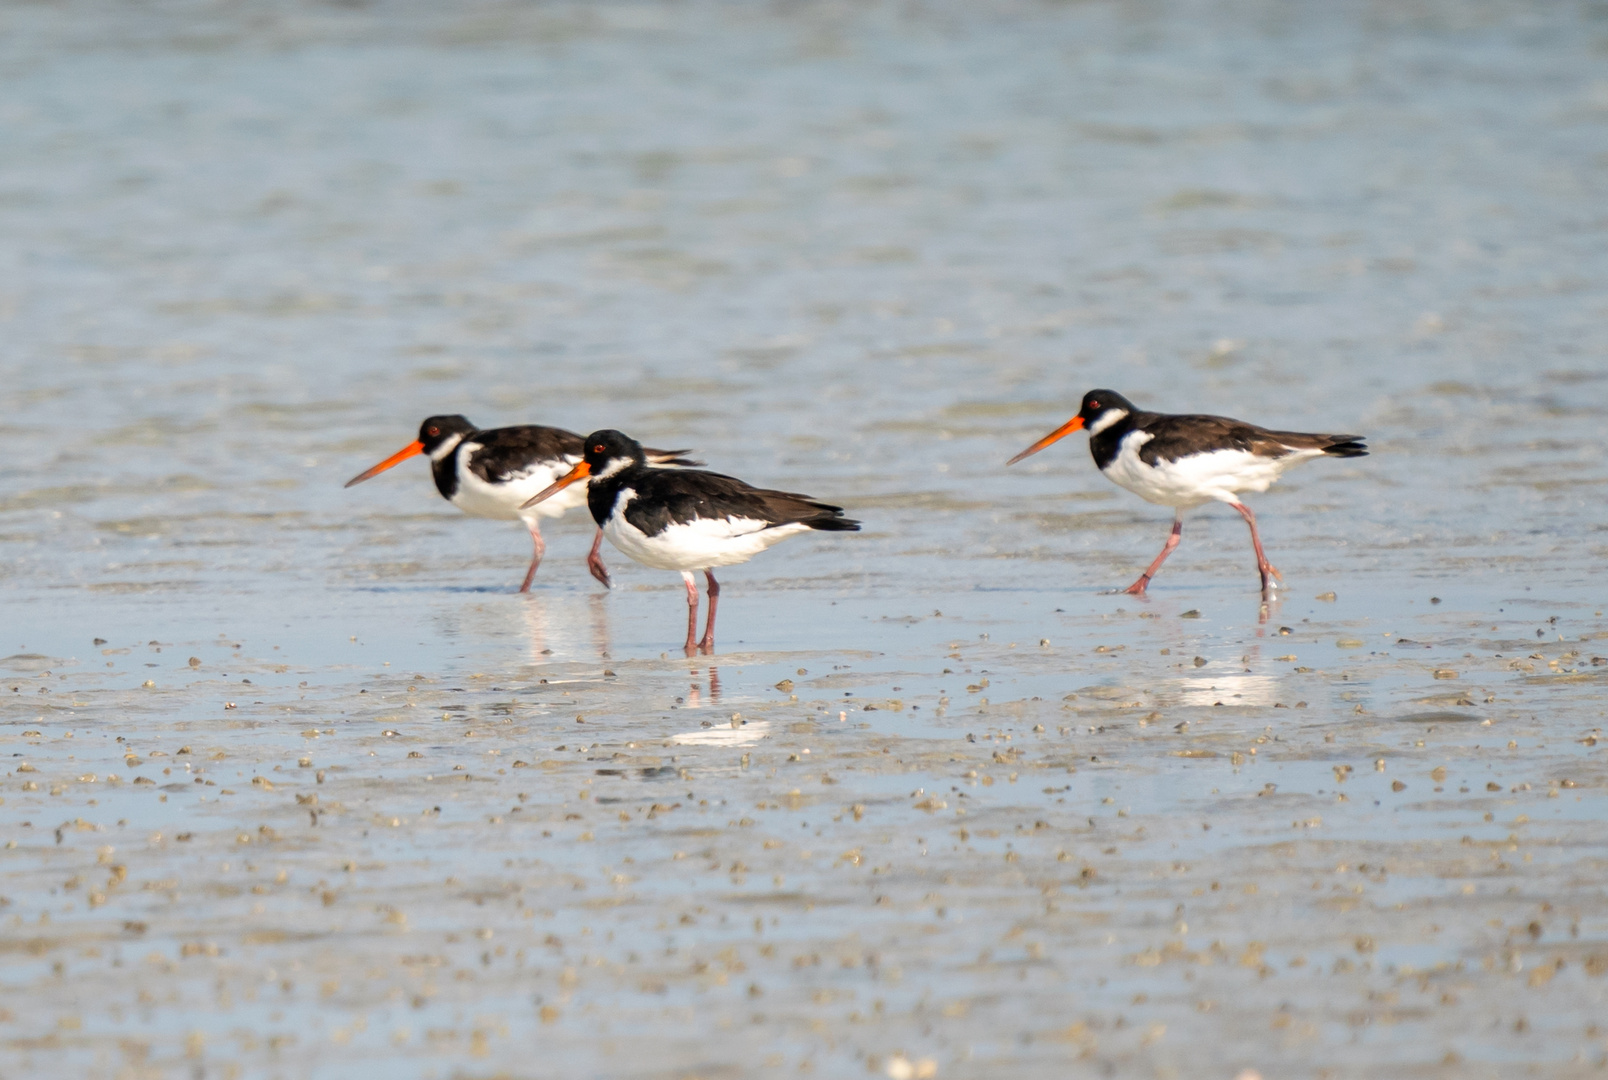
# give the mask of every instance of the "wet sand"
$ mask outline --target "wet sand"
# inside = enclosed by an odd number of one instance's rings
[[[0,728],[11,763],[0,787],[0,1076],[1185,1077],[1594,1076],[1608,1060],[1608,791],[1601,434],[1607,416],[1601,26],[1579,10],[1448,6],[1293,15],[1250,4],[1156,11],[1099,4],[1039,8],[523,8],[7,9],[0,119],[14,152],[0,166],[0,316],[7,377],[0,431]],[[627,430],[753,480],[843,503],[866,532],[796,539],[725,575],[717,655],[684,659],[681,582],[605,551],[619,588],[606,594],[585,575],[586,522],[558,523],[534,593],[514,595],[529,543],[515,524],[468,521],[436,497],[420,466],[341,490],[435,412]],[[1226,509],[1197,511],[1147,600],[1114,595],[1160,548],[1170,516],[1109,486],[1076,438],[1006,472],[1001,462],[1066,417],[1093,384],[1163,409],[1203,408],[1289,428],[1365,432],[1373,457],[1308,465],[1252,504],[1289,589],[1264,610],[1243,525]]]

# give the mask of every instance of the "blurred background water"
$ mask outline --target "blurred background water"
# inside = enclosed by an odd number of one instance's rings
[[[957,638],[1130,645],[1148,632],[1105,590],[1129,582],[1164,540],[1168,515],[1109,486],[1074,439],[1007,472],[1001,462],[1072,412],[1085,389],[1109,385],[1149,408],[1231,414],[1275,427],[1366,433],[1374,457],[1311,465],[1253,504],[1294,598],[1273,620],[1412,633],[1434,593],[1445,620],[1510,639],[1599,634],[1608,374],[1608,7],[1601,3],[359,3],[9,3],[0,8],[0,572],[13,671],[75,668],[90,708],[9,701],[6,736],[76,724],[131,738],[220,716],[213,683],[153,706],[134,696],[147,674],[164,690],[189,676],[180,657],[256,657],[255,683],[342,714],[383,670],[535,681],[565,665],[641,662],[640,680],[609,691],[622,726],[710,684],[697,666],[656,659],[680,640],[680,582],[610,557],[620,589],[605,598],[580,567],[591,524],[557,525],[533,597],[513,596],[529,546],[514,524],[466,520],[436,496],[419,465],[345,492],[340,483],[409,440],[425,414],[460,411],[484,427],[523,422],[622,429],[661,446],[689,446],[719,470],[846,505],[865,533],[797,540],[726,576],[721,645],[749,657],[744,678],[725,669],[725,700],[757,702],[796,667],[889,656],[909,699],[959,693],[938,667]],[[1208,613],[1175,647],[1229,668],[1260,632],[1253,564],[1239,519],[1210,509],[1191,517],[1146,614]],[[1211,708],[1223,683],[1170,682],[1130,654],[1117,678],[1067,657],[1040,668],[996,658],[1024,701],[1104,685],[1157,688],[1175,706]],[[1388,667],[1366,681],[1374,709],[1403,711],[1432,689],[1427,670]],[[1268,710],[1300,695],[1259,656],[1240,691]],[[1554,699],[1574,728],[1602,722],[1589,680]],[[1498,1039],[1480,1061],[1596,1061],[1572,1042],[1558,1059]],[[40,1074],[115,1057],[62,1058],[15,1039],[9,1052]],[[9,837],[57,819],[8,789]],[[28,1028],[41,992],[31,974],[13,983],[12,1028]],[[366,1060],[448,1076],[453,1066],[369,1050]],[[1336,686],[1311,722],[1341,724],[1355,702]],[[1136,1051],[1103,1067],[1158,1072],[1185,1066]],[[919,714],[901,713],[878,737],[930,736]],[[1004,1065],[935,1049],[944,1073]],[[1064,1076],[1049,1050],[1012,1067]],[[176,1055],[183,1017],[150,1023]],[[565,1059],[577,1076],[596,1065],[581,1040]],[[1150,795],[1160,815],[1179,794],[1164,779]]]

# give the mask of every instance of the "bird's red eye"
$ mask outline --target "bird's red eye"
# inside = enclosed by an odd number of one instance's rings
[[[601,454],[605,452],[606,448],[603,444],[596,444],[593,449],[594,453]]]
[[[1089,408],[1094,409],[1100,408],[1100,404],[1096,401],[1091,401],[1089,404]]]
[[[439,429],[435,427],[430,427],[432,428],[427,429],[427,435],[434,437],[440,435]]]

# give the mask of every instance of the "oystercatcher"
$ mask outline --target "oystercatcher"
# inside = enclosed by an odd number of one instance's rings
[[[1219,416],[1164,414],[1139,410],[1123,396],[1111,390],[1092,390],[1083,397],[1079,414],[1008,461],[1012,465],[1079,429],[1088,429],[1091,453],[1099,470],[1111,481],[1150,502],[1176,508],[1170,537],[1156,559],[1125,592],[1141,596],[1156,572],[1181,539],[1182,511],[1215,500],[1232,506],[1248,523],[1264,594],[1271,592],[1273,578],[1283,579],[1264,554],[1253,512],[1237,499],[1240,492],[1263,492],[1293,465],[1319,456],[1358,457],[1368,453],[1362,436],[1275,431]]]
[[[420,454],[428,455],[435,484],[441,495],[466,514],[486,518],[523,521],[533,539],[534,555],[519,591],[528,592],[546,549],[538,524],[541,517],[558,517],[586,500],[582,489],[561,499],[548,501],[539,508],[529,505],[530,496],[581,460],[582,438],[575,433],[555,427],[527,425],[481,430],[460,414],[427,417],[420,426],[418,439],[383,461],[349,480],[344,487],[351,487]],[[681,457],[686,451],[643,450],[646,459],[656,465],[695,466],[702,463]],[[601,528],[595,537],[586,562],[594,578],[607,587],[611,582],[600,555]]]
[[[844,517],[842,509],[799,494],[756,488],[739,479],[708,471],[657,469],[648,465],[652,452],[617,430],[600,430],[586,437],[583,460],[523,505],[539,506],[573,484],[589,478],[586,497],[592,516],[613,545],[633,560],[652,568],[680,571],[686,584],[688,608],[687,654],[712,651],[719,586],[711,569],[741,563],[790,536],[811,530],[858,531],[861,523]],[[702,569],[707,580],[708,615],[702,640],[695,638],[699,600],[694,571]]]

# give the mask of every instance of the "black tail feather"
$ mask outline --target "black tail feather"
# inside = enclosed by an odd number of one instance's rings
[[[1324,448],[1325,455],[1347,458],[1367,456],[1369,451],[1364,442],[1364,436],[1333,436],[1336,442]]]
[[[672,467],[693,468],[702,467],[705,462],[683,456],[690,453],[690,449],[666,450],[644,447],[643,451],[650,464],[659,467]]]

